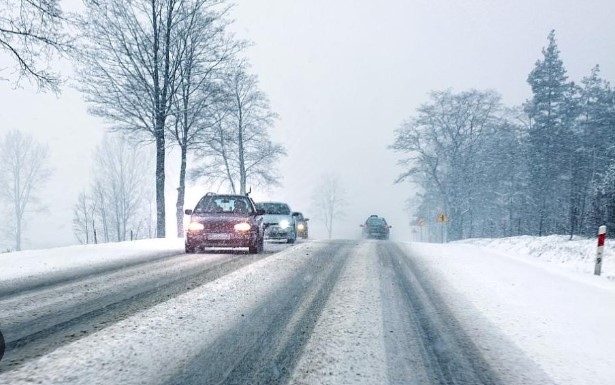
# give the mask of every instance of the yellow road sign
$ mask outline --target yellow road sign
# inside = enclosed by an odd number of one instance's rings
[[[437,217],[437,222],[442,223],[448,222],[448,218],[444,212],[441,212]]]

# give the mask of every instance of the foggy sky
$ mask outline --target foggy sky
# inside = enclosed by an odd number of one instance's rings
[[[410,239],[405,199],[415,193],[409,183],[392,185],[401,170],[396,164],[398,156],[385,147],[393,142],[394,130],[426,100],[430,90],[496,89],[508,105],[518,105],[531,96],[526,80],[547,41],[548,32],[555,28],[562,59],[571,80],[580,81],[595,64],[600,64],[604,79],[615,81],[615,22],[615,3],[611,0],[565,1],[527,0],[506,2],[482,0],[463,1],[403,0],[381,2],[349,0],[237,0],[231,16],[236,20],[232,28],[238,36],[254,43],[246,52],[263,90],[269,95],[273,110],[281,116],[272,133],[273,140],[285,144],[288,154],[280,166],[283,187],[268,191],[254,191],[255,199],[282,200],[311,218],[311,233],[315,236],[324,236],[324,228],[310,212],[312,190],[325,173],[338,175],[348,194],[347,218],[337,223],[336,237],[357,237],[360,225],[369,214],[382,214],[393,226],[391,238]],[[39,94],[28,84],[16,91],[7,82],[0,82],[0,134],[14,128],[33,133],[38,140],[49,144],[54,175],[43,198],[48,210],[29,221],[24,247],[35,248],[76,243],[72,231],[72,208],[80,191],[89,186],[92,152],[102,137],[104,126],[100,120],[89,116],[80,95],[67,85],[61,95]],[[174,234],[174,208],[178,169],[177,159],[172,154],[167,163],[167,204],[168,234]],[[188,207],[208,190],[206,186],[194,186],[188,192]],[[64,8],[72,8],[78,1],[63,1]],[[0,55],[0,68],[6,67],[5,55]]]

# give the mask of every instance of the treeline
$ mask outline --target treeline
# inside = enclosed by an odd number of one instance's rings
[[[397,181],[410,180],[418,186],[420,192],[409,199],[418,221],[423,218],[432,223],[441,211],[448,215],[447,229],[450,240],[474,237],[494,237],[518,235],[576,234],[590,235],[595,233],[599,225],[615,226],[615,90],[600,75],[599,66],[595,66],[579,84],[569,81],[553,31],[548,35],[548,44],[527,79],[532,91],[532,98],[518,108],[505,106],[496,92],[472,90],[456,93],[449,90],[431,93],[430,100],[418,108],[417,112],[398,128],[391,148],[404,156],[398,163],[405,169]]]

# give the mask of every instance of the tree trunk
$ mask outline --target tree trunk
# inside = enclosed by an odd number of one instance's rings
[[[15,251],[21,251],[21,233],[22,223],[21,219],[18,214],[17,219],[16,227],[16,231],[15,236],[16,234],[15,243]]]
[[[158,126],[156,132],[156,200],[157,226],[156,231],[157,238],[165,238],[165,194],[164,190],[165,184],[165,172],[164,168],[165,162],[165,148],[164,127],[164,123],[159,121],[157,124]]]
[[[179,181],[178,194],[176,206],[177,233],[178,238],[184,237],[184,228],[183,224],[184,214],[185,192],[185,180],[187,160],[187,147],[184,142],[181,146],[181,160]]]
[[[246,171],[245,162],[243,130],[244,130],[243,124],[242,103],[239,97],[237,97],[237,104],[239,112],[238,133],[238,142],[239,160],[240,182],[240,194],[244,195],[246,192]]]
[[[236,195],[236,190],[235,183],[233,180],[226,150],[226,145],[224,136],[224,132],[221,124],[218,128],[220,136],[221,152],[225,167],[228,180],[230,184],[232,193]]]

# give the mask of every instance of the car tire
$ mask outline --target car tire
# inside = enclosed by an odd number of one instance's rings
[[[264,238],[260,238],[254,246],[249,246],[249,254],[259,254],[263,252],[264,250]]]
[[[185,250],[186,254],[191,254],[195,253],[196,249],[193,245],[190,245],[186,243],[185,246]]]
[[[291,238],[287,239],[287,243],[290,244],[294,244],[296,240],[296,236],[295,238]]]

